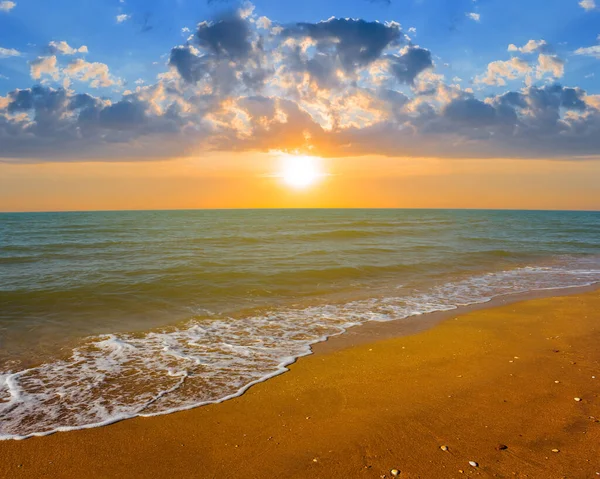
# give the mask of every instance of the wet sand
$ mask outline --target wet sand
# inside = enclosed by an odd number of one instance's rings
[[[504,477],[509,478],[600,478],[600,371],[600,294],[599,290],[568,296],[536,299],[463,313],[451,312],[424,320],[439,324],[425,331],[403,329],[400,323],[360,328],[315,347],[316,354],[302,359],[290,367],[290,372],[252,387],[245,395],[229,401],[160,417],[132,419],[101,428],[62,433],[20,441],[0,441],[0,477],[21,478],[57,477],[64,478],[162,478],[391,478],[391,469],[398,469],[402,478]],[[394,338],[401,331],[412,334]]]

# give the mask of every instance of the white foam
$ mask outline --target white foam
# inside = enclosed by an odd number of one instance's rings
[[[500,295],[534,290],[581,286],[600,281],[600,270],[589,264],[573,261],[568,264],[545,267],[528,267],[477,276],[420,290],[400,290],[396,296],[355,301],[344,304],[281,309],[239,319],[214,317],[191,321],[183,328],[152,331],[142,335],[114,334],[90,338],[72,352],[68,358],[54,361],[21,371],[7,371],[0,374],[0,439],[20,439],[63,431],[101,426],[136,416],[153,416],[223,401],[238,396],[255,384],[282,373],[299,357],[311,354],[310,345],[343,332],[349,327],[371,321],[386,321],[438,311],[450,310],[462,305],[486,302]]]

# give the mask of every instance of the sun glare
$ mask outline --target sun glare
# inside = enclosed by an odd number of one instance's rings
[[[319,159],[314,157],[306,156],[290,156],[283,157],[283,165],[281,175],[284,182],[289,186],[296,188],[305,188],[314,184],[323,176],[320,169]]]

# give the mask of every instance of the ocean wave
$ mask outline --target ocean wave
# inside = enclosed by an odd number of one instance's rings
[[[420,289],[402,289],[394,296],[377,297],[344,303],[292,308],[284,307],[237,318],[216,316],[190,320],[183,325],[134,334],[111,334],[88,338],[65,357],[22,370],[8,368],[0,373],[0,439],[19,439],[61,431],[99,426],[131,417],[163,414],[225,400],[240,394],[252,385],[286,371],[286,367],[297,358],[310,353],[310,345],[343,332],[349,327],[371,321],[387,321],[484,302],[501,295],[527,291],[588,285],[600,281],[600,267],[597,258],[566,258],[562,263],[543,266],[535,265],[477,275]]]

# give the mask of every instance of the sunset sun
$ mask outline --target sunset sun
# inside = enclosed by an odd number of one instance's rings
[[[282,157],[282,166],[281,177],[286,185],[295,188],[306,188],[318,182],[321,177],[324,176],[322,172],[319,158],[307,156],[290,156]]]

